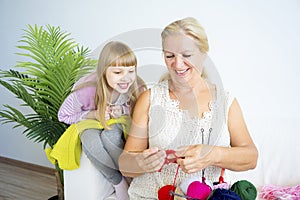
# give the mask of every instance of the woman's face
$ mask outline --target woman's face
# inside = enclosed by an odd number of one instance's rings
[[[164,56],[165,62],[168,68],[170,75],[173,80],[182,81],[182,80],[187,81],[196,76],[201,76],[202,71],[203,67],[203,61],[206,55],[202,53],[196,45],[195,41],[190,37],[183,34],[173,34],[175,35],[170,35],[166,37],[163,44]]]
[[[130,87],[134,82],[136,78],[136,67],[134,66],[126,67],[128,66],[111,66],[107,68],[106,73],[106,78],[109,86],[119,93],[127,93]]]

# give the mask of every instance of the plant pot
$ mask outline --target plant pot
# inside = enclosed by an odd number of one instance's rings
[[[63,186],[60,174],[57,170],[55,173],[57,185],[57,195],[53,197],[52,197],[48,200],[64,200],[64,186]],[[54,197],[58,196],[57,197],[57,198]]]
[[[56,195],[51,197],[47,200],[58,200],[58,195]]]

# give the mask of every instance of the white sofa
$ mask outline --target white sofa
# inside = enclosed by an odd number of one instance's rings
[[[232,180],[232,183],[237,180],[247,180],[253,183],[259,190],[261,186],[269,185],[290,186],[300,185],[300,161],[297,155],[300,151],[300,135],[298,131],[300,124],[296,119],[274,118],[272,120],[268,120],[265,118],[258,118],[257,116],[252,118],[247,117],[247,123],[250,131],[259,151],[259,157],[256,169],[244,172],[226,172],[227,180]],[[79,169],[71,171],[64,171],[65,187],[65,200],[79,200],[86,199],[91,200],[112,199],[116,199],[113,193],[113,188],[93,166],[87,158],[84,152],[81,157],[81,164]]]
[[[80,167],[75,170],[64,170],[64,188],[65,200],[116,200],[113,187],[93,165],[87,157],[85,153],[82,151],[80,163]]]
[[[270,118],[256,116],[246,118],[248,126],[259,152],[259,157],[257,167],[253,170],[237,173],[229,173],[231,178],[242,179],[246,179],[252,182],[255,186],[259,188],[266,185],[286,186],[288,187],[298,185],[300,185],[300,162],[299,158],[300,148],[300,136],[299,132],[300,128],[300,124],[296,118],[292,118],[279,116]]]

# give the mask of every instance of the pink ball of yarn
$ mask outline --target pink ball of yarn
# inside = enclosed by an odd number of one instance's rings
[[[213,189],[219,189],[217,188],[224,189],[228,189],[226,190],[230,189],[230,185],[229,184],[224,182],[225,183],[220,183],[216,185],[213,186]]]
[[[209,196],[212,191],[211,187],[204,183],[202,183],[199,181],[194,181],[188,186],[187,195],[188,196],[192,198],[205,199]]]

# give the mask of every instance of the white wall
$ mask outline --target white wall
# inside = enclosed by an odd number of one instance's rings
[[[68,0],[56,0],[48,1],[28,0],[24,1],[10,0],[0,0],[0,36],[1,69],[9,69],[21,58],[16,55],[18,42],[27,24],[50,25],[58,26],[70,33],[77,42],[93,50],[105,41],[122,33],[144,28],[155,28],[160,29],[176,19],[191,16],[197,18],[204,27],[208,35],[211,50],[210,55],[217,66],[222,77],[225,87],[230,88],[237,97],[243,109],[248,126],[255,141],[259,141],[263,138],[271,138],[275,137],[283,138],[282,142],[278,143],[277,150],[293,153],[299,152],[299,148],[296,142],[299,138],[299,107],[300,97],[298,93],[300,66],[299,52],[300,42],[300,4],[299,0],[273,1],[246,0],[242,1],[234,0],[228,1],[214,0],[210,1],[192,0],[158,0],[146,1],[138,0],[116,1],[92,0],[88,1]],[[21,135],[21,129],[12,129],[12,125],[0,125],[0,155],[46,166],[51,166],[46,159],[42,149],[42,145],[33,143]],[[154,80],[161,71],[162,60],[157,51],[148,53],[146,51],[140,52],[139,59],[143,66],[141,72],[147,81]],[[13,103],[18,102],[2,86],[0,104]],[[154,70],[145,67],[154,63]],[[258,144],[259,149],[265,148],[263,144]]]

